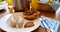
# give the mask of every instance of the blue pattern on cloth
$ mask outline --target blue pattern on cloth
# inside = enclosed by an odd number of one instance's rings
[[[49,24],[54,31],[54,32],[58,32],[58,30],[60,22],[54,19],[48,18],[44,21],[42,21],[40,22],[40,26],[45,28],[49,30],[49,28],[47,24]]]

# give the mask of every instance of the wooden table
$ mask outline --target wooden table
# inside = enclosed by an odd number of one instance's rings
[[[41,15],[43,15],[51,18],[55,18],[55,13],[49,12],[40,11]],[[42,32],[46,31],[44,29],[46,28],[38,27],[37,29],[32,32]],[[60,32],[60,28],[59,26],[58,32]],[[4,31],[0,29],[0,32],[4,32]],[[43,28],[43,31],[42,30]]]

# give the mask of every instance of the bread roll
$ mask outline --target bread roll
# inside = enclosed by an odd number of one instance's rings
[[[16,21],[13,16],[10,18],[10,24],[9,25],[13,27],[16,27]]]
[[[14,13],[9,19],[8,24],[12,27],[18,28],[16,27],[21,28],[23,25],[23,18],[18,14]]]
[[[34,11],[30,10],[32,11],[29,10],[27,12],[26,10],[23,14],[24,18],[29,20],[33,20],[39,18],[40,16],[40,12],[38,11]]]
[[[17,21],[18,28],[21,28],[23,25],[23,18],[22,17],[18,17],[18,23]]]

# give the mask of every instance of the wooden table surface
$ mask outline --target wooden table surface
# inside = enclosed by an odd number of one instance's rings
[[[55,18],[55,13],[49,12],[40,11],[41,15],[43,15],[51,18]],[[38,27],[37,29],[32,32],[45,32],[44,28],[45,29],[46,28]],[[58,32],[60,32],[60,28],[59,26]],[[0,32],[4,32],[4,31],[0,29]],[[43,29],[43,30],[42,31],[42,29]]]

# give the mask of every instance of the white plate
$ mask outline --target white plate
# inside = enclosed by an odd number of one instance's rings
[[[22,28],[16,29],[18,28],[13,28],[7,24],[7,21],[12,14],[7,15],[5,16],[0,19],[0,28],[8,32],[30,32],[38,28],[40,24],[40,20],[41,22],[40,18],[38,22],[38,20],[35,20],[34,25],[35,23],[35,26],[28,28]]]

